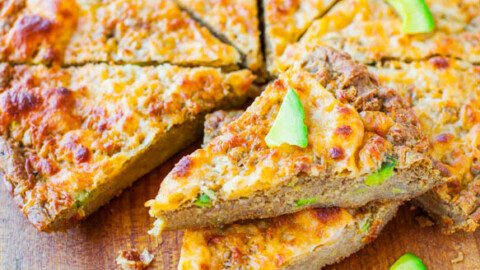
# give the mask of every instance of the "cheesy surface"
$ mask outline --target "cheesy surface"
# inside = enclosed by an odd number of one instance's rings
[[[41,66],[10,66],[2,64],[0,70],[0,137],[2,144],[18,148],[18,155],[13,157],[0,156],[0,166],[15,197],[20,196],[23,200],[20,206],[27,217],[40,207],[53,218],[58,211],[79,204],[87,194],[119,173],[129,160],[142,154],[158,137],[166,133],[173,127],[194,119],[208,112],[229,98],[242,97],[253,80],[253,75],[245,70],[225,74],[215,68],[184,68],[166,65],[156,67],[116,66],[101,64],[63,69]],[[9,157],[24,162],[25,179],[19,179],[14,167],[9,166]]]
[[[230,66],[240,63],[240,55],[233,47],[223,43],[213,36],[206,28],[202,27],[170,0],[114,0],[110,1],[90,0],[17,0],[0,3],[0,59],[4,61],[23,63],[40,63],[53,61],[68,65],[110,61],[118,63],[168,63],[184,65]]]
[[[349,53],[357,60],[371,63],[386,59],[407,60],[421,60],[435,55],[450,56],[473,62],[480,62],[480,6],[477,0],[426,0],[435,21],[435,29],[432,33],[411,35],[401,33],[402,20],[392,7],[383,0],[343,0],[336,5],[323,17],[315,21],[298,43],[288,46],[283,55],[277,59],[275,67],[277,71],[286,69],[296,60],[301,58],[313,47],[320,45],[326,45]]]
[[[242,116],[224,128],[221,135],[216,138],[205,147],[182,159],[164,180],[156,199],[147,203],[151,208],[150,213],[155,216],[163,211],[173,210],[192,203],[200,193],[214,191],[218,200],[232,200],[243,197],[247,197],[259,191],[266,191],[289,184],[297,175],[302,174],[312,177],[322,177],[327,172],[354,178],[362,177],[377,171],[387,155],[391,154],[393,150],[392,142],[378,135],[386,136],[390,132],[402,134],[401,127],[387,113],[373,109],[360,113],[348,103],[342,103],[316,79],[317,74],[309,72],[297,64],[293,69],[289,70],[267,86],[265,90],[246,111]],[[267,146],[264,139],[271,127],[285,95],[288,89],[294,89],[300,98],[305,114],[305,123],[308,129],[308,147],[304,148],[287,145],[271,148]],[[379,100],[371,101],[361,99],[368,106],[382,106]],[[338,88],[339,82],[332,79],[331,85]],[[394,108],[392,113],[400,115],[400,108]],[[385,104],[385,108],[402,105]],[[340,81],[349,75],[339,75]],[[369,77],[361,77],[365,82]],[[356,69],[357,74],[363,72]]]
[[[181,6],[197,17],[216,33],[228,40],[230,44],[236,46],[242,54],[246,55],[246,64],[249,69],[256,71],[264,67],[263,59],[263,55],[261,51],[260,34],[257,0],[230,0],[226,1],[210,0],[176,0]]]
[[[290,0],[286,1],[282,0],[263,0],[264,11],[265,35],[266,47],[267,69],[271,74],[275,69],[275,60],[282,55],[287,45],[295,43],[311,24],[313,20],[320,17],[336,0]]]
[[[464,62],[436,56],[428,61],[410,63],[388,62],[383,66],[377,68],[372,72],[377,73],[380,81],[395,88],[410,101],[418,117],[424,133],[430,137],[433,144],[433,157],[445,164],[453,176],[451,181],[435,189],[440,198],[461,208],[463,212],[469,215],[477,209],[480,196],[480,129],[480,67]]]
[[[196,269],[223,269],[227,268],[240,269],[276,269],[289,264],[299,257],[303,257],[318,248],[330,245],[342,237],[346,226],[354,226],[355,218],[347,211],[341,208],[327,208],[325,209],[309,209],[293,214],[285,215],[271,219],[256,220],[252,222],[228,225],[222,229],[187,230],[184,237],[181,256],[178,268],[179,270]]]

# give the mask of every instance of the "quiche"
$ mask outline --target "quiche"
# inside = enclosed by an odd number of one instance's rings
[[[120,66],[101,64],[89,64],[79,67],[61,68],[55,67],[0,64],[0,171],[17,205],[32,224],[40,230],[49,232],[69,227],[107,202],[124,188],[200,136],[204,114],[218,107],[240,105],[245,99],[245,95],[255,77],[247,70],[224,73],[215,68],[189,68],[167,65],[144,67],[128,65]]]
[[[361,208],[346,209],[334,207],[306,209],[299,212],[280,216],[275,218],[255,220],[249,222],[229,224],[222,228],[189,230],[185,231],[178,270],[196,269],[200,270],[207,269],[211,270],[222,269],[308,269],[315,270],[327,265],[335,263],[357,251],[361,248],[375,239],[385,225],[394,215],[400,203],[395,202],[380,204],[370,204]]]
[[[162,183],[157,197],[147,203],[151,215],[157,217],[152,234],[156,234],[163,230],[201,227],[229,223],[243,219],[272,217],[314,207],[353,207],[362,206],[373,200],[405,200],[421,194],[443,182],[448,169],[425,154],[429,144],[422,133],[414,112],[394,90],[378,84],[364,65],[352,60],[350,56],[321,46],[269,85],[247,110],[237,119],[223,128],[222,133],[202,149],[182,158]],[[305,148],[284,144],[277,147],[268,147],[265,139],[279,111],[280,105],[289,89],[296,92],[303,107],[308,134],[308,144]]]
[[[298,43],[288,46],[283,55],[277,59],[277,70],[284,70],[297,59],[301,59],[306,52],[319,45],[323,45],[343,50],[359,61],[370,63],[391,59],[406,61],[422,60],[435,55],[449,56],[471,62],[480,63],[480,6],[478,0],[425,0],[434,18],[435,28],[433,32],[422,34],[411,35],[402,33],[402,19],[385,0],[344,0],[335,5],[325,16],[315,21]]]
[[[261,73],[264,66],[263,55],[261,50],[260,33],[257,2],[256,0],[231,0],[227,1],[209,0],[175,0],[179,5],[195,18],[196,18],[229,44],[237,48],[244,57],[246,66],[257,73]]]
[[[220,67],[233,67],[240,63],[240,55],[235,48],[222,42],[211,34],[206,28],[201,26],[186,13],[181,11],[177,5],[170,0],[113,0],[109,1],[89,0],[15,0],[0,4],[1,11],[0,28],[0,60],[16,63],[49,63],[53,61],[65,65],[78,65],[90,62],[108,62],[137,64],[166,63],[185,65],[199,65]]]
[[[248,221],[229,225],[222,228],[189,230],[185,232],[178,269],[182,270],[193,269],[310,269],[318,269],[350,255],[374,239],[380,232],[383,226],[394,216],[400,203],[395,201],[387,203],[372,203],[359,209],[327,208],[306,209],[299,212],[268,219]],[[242,111],[224,111],[220,110],[206,116],[204,132],[204,145],[221,133],[221,127],[241,116]]]
[[[444,228],[444,232],[451,233],[460,229],[473,232],[479,225],[480,219],[480,74],[480,68],[465,62],[442,57],[436,57],[427,61],[407,63],[391,61],[374,69],[380,81],[387,85],[394,87],[412,104],[425,134],[430,137],[433,145],[432,152],[433,157],[443,162],[451,174],[451,180],[416,199],[414,201],[428,211]]]
[[[307,29],[315,19],[319,17],[334,4],[338,0],[291,0],[287,1],[279,0],[263,0],[264,37],[265,41],[265,48],[267,67],[269,73],[273,74],[276,67],[276,59],[282,55],[287,45],[297,42],[300,37]]]

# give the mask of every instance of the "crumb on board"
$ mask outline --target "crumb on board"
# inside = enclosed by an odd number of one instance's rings
[[[434,225],[434,222],[429,218],[425,216],[421,215],[415,217],[416,220],[420,226],[420,227],[424,228],[426,227],[430,227]]]
[[[454,246],[454,248],[458,255],[457,256],[457,257],[451,260],[451,263],[459,263],[463,261],[464,259],[464,255],[459,246]]]
[[[122,267],[122,269],[127,270],[142,270],[146,268],[152,261],[154,257],[146,248],[141,254],[135,249],[131,249],[133,250],[124,250],[120,252],[120,254],[116,259],[116,263]]]

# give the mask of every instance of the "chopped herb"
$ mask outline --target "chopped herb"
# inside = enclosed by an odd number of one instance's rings
[[[75,206],[74,204],[75,209],[77,209],[83,206],[87,201],[88,197],[90,193],[90,191],[84,190],[80,192],[79,192],[75,198]]]
[[[209,196],[204,193],[203,193],[198,196],[198,198],[192,203],[195,205],[201,207],[210,207],[211,205],[211,198]]]
[[[367,232],[370,228],[372,224],[372,220],[371,219],[367,219],[362,225],[361,228],[363,232]]]
[[[404,193],[405,191],[400,189],[394,188],[392,188],[392,193]]]
[[[357,194],[364,193],[366,190],[366,188],[363,188],[359,189],[353,192],[353,194]]]
[[[296,201],[295,202],[295,208],[299,208],[307,205],[312,204],[317,202],[317,198],[313,197],[315,198],[310,198],[300,199]]]
[[[370,175],[366,177],[365,184],[368,186],[373,186],[381,184],[387,179],[393,176],[394,174],[394,168],[397,164],[398,162],[395,158],[387,157],[386,161],[383,162],[381,167],[379,171],[375,173]]]

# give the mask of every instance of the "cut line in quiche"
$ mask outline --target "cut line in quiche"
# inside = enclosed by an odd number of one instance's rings
[[[265,48],[267,69],[270,74],[277,75],[276,71],[276,59],[282,55],[287,45],[297,42],[301,36],[306,31],[313,21],[319,17],[329,9],[338,0],[304,0],[300,1],[296,0],[292,1],[274,0],[263,0],[263,10],[264,30]]]
[[[319,45],[330,47],[347,52],[355,59],[367,63],[374,63],[385,60],[399,60],[403,61],[424,60],[433,56],[448,56],[474,63],[480,63],[480,6],[477,0],[425,0],[428,8],[433,16],[435,28],[432,32],[421,34],[405,34],[402,30],[403,23],[402,18],[385,0],[345,0],[337,3],[326,15],[312,23],[308,30],[297,43],[287,46],[282,56],[277,58],[276,65],[277,71],[285,70],[294,62]]]
[[[415,114],[402,98],[392,89],[378,84],[364,65],[354,61],[347,55],[322,46],[270,84],[241,117],[222,128],[222,133],[203,148],[181,159],[168,176],[163,180],[157,197],[147,203],[151,215],[157,218],[153,234],[166,230],[202,227],[229,223],[244,219],[272,217],[314,207],[359,207],[375,200],[405,200],[419,195],[445,181],[439,169],[445,174],[448,170],[440,163],[434,161],[427,155],[429,143],[422,134]],[[294,89],[303,106],[308,134],[308,146],[304,148],[283,144],[279,147],[268,147],[264,140],[274,121],[284,97],[289,89]],[[388,170],[392,159],[396,163],[392,173],[384,173],[388,176],[372,184],[366,181],[370,176]]]
[[[461,61],[436,56],[428,61],[414,62],[408,64],[394,61],[380,65],[371,71],[377,74],[380,82],[392,87],[409,100],[418,117],[422,130],[430,139],[433,145],[431,154],[436,160],[441,160],[451,174],[451,180],[447,183],[440,186],[415,199],[415,203],[421,206],[442,226],[445,233],[452,233],[458,230],[473,231],[479,226],[480,220],[480,96],[480,67]]]
[[[258,74],[263,74],[264,63],[260,39],[260,30],[258,14],[257,0],[231,0],[227,1],[207,0],[175,0],[178,4],[190,14],[210,29],[215,35],[220,37],[229,44],[237,48],[245,58],[245,66]]]
[[[396,213],[400,202],[391,202],[387,203],[373,203],[357,209],[329,208],[322,208],[306,209],[296,213],[283,215],[275,218],[246,221],[225,226],[221,228],[189,230],[185,231],[178,270],[194,269],[224,269],[228,267],[240,269],[319,269],[326,265],[334,263],[355,252],[375,239],[385,225]],[[206,116],[204,144],[208,144],[211,139],[221,134],[221,127],[241,116],[242,111],[218,111]]]
[[[106,203],[123,189],[199,137],[205,114],[219,107],[240,106],[245,100],[246,93],[255,77],[247,70],[225,73],[215,68],[186,68],[168,65],[154,67],[120,66],[101,64],[67,68],[48,68],[42,65],[32,66],[2,64],[0,70],[0,170],[15,202],[32,224],[40,230],[48,232],[67,228]]]
[[[0,33],[0,60],[18,63],[46,63],[55,62],[65,65],[78,65],[90,62],[108,62],[138,64],[155,64],[168,63],[186,66],[208,66],[232,68],[240,64],[240,55],[235,48],[222,42],[192,19],[186,12],[182,12],[176,4],[170,0],[122,0],[100,1],[60,0],[19,0],[15,9],[7,4],[0,6],[0,10],[6,17],[0,19],[2,26]]]

